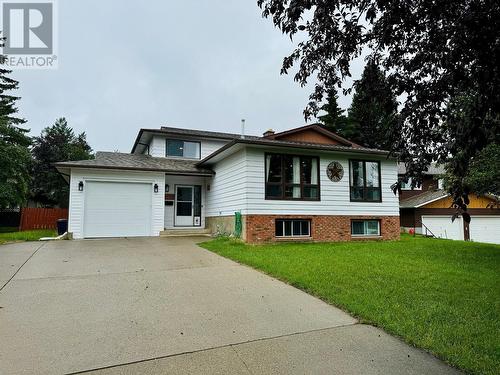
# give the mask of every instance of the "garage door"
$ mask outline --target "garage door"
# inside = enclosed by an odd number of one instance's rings
[[[471,220],[470,229],[470,238],[472,241],[489,243],[500,244],[500,216],[472,216]]]
[[[436,237],[441,238],[459,240],[464,240],[464,234],[462,218],[460,217],[455,220],[456,221],[451,222],[451,216],[422,216],[422,232],[424,235],[426,226]]]
[[[152,207],[152,189],[151,184],[145,183],[110,182],[87,181],[85,185],[84,213],[84,238],[101,237],[150,236],[152,233],[151,225]]]

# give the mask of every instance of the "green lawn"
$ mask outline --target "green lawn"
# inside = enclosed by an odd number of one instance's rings
[[[57,234],[55,230],[48,229],[48,230],[45,229],[41,230],[34,230],[26,231],[18,232],[20,231],[2,233],[0,231],[0,245],[7,242],[26,241],[36,241],[42,237],[47,237],[56,236]]]
[[[263,245],[247,245],[235,240],[218,239],[200,244],[206,249],[263,271],[345,310],[357,317],[363,322],[378,326],[414,345],[428,350],[453,365],[472,373],[483,374],[500,374],[500,246],[467,242],[404,236],[400,241],[380,242],[308,243],[286,243]]]

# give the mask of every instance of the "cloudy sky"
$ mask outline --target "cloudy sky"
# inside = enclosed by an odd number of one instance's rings
[[[45,127],[50,125],[59,117],[66,117],[76,132],[85,131],[91,146],[96,150],[117,150],[128,153],[140,127],[155,128],[163,125],[219,131],[239,132],[241,118],[246,118],[248,134],[260,134],[268,128],[282,130],[304,124],[302,112],[311,88],[302,88],[293,82],[293,77],[279,75],[282,60],[293,48],[291,41],[272,25],[271,20],[263,19],[255,0],[236,1],[232,0],[135,1],[115,0],[58,0],[59,24],[59,66],[57,70],[15,71],[12,76],[20,81],[19,113],[27,119],[32,133],[36,135]],[[362,61],[354,66],[353,77],[357,79],[362,69]],[[345,108],[350,104],[350,98],[341,98],[340,104]]]

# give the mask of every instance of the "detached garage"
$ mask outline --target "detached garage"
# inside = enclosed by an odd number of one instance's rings
[[[459,240],[464,240],[464,223],[461,217],[452,222],[451,218],[454,214],[456,210],[452,207],[452,200],[446,192],[442,190],[423,192],[425,193],[400,201],[400,213],[401,227],[406,230],[413,229],[418,233],[427,234],[431,233],[437,237],[441,238]],[[468,212],[471,216],[471,222],[469,228],[469,236],[471,241],[500,244],[500,208],[487,208],[488,204],[496,197],[486,196],[478,197],[469,195],[470,202]]]

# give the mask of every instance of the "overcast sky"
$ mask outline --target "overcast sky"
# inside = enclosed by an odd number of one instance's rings
[[[20,81],[19,114],[26,118],[32,134],[38,135],[43,128],[52,124],[59,117],[66,117],[70,125],[78,132],[85,131],[92,149],[129,152],[140,127],[157,128],[163,125],[217,131],[240,132],[240,118],[246,118],[247,134],[259,135],[268,128],[279,130],[304,125],[303,112],[311,88],[302,88],[293,81],[293,77],[279,75],[282,59],[294,48],[290,40],[274,27],[269,19],[263,19],[255,0],[236,1],[232,0],[135,1],[113,0],[59,0],[58,70],[15,71],[12,76]],[[362,70],[362,61],[353,66],[353,77],[358,78]],[[349,104],[350,98],[341,98],[340,103],[345,109]]]

